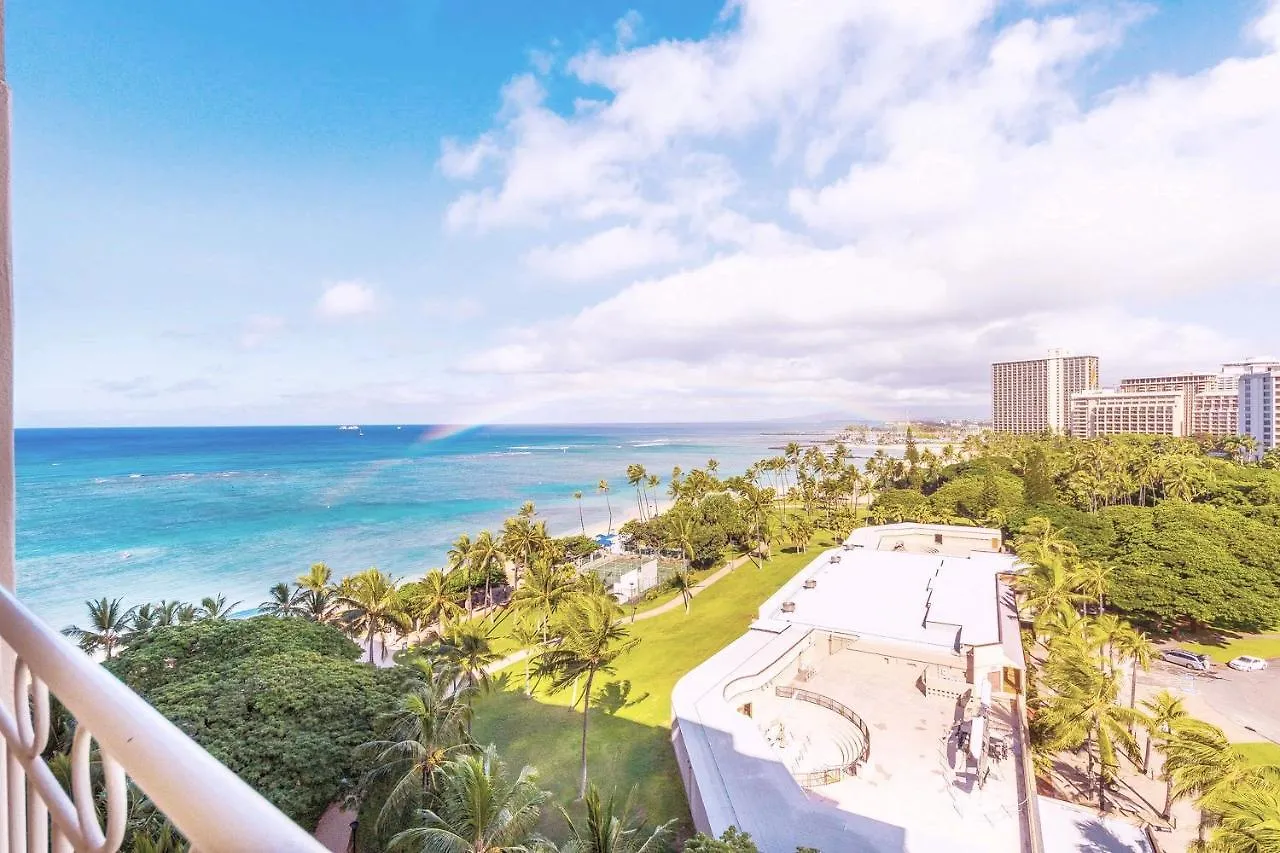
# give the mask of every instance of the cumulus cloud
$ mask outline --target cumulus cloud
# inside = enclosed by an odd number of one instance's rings
[[[619,273],[641,269],[678,260],[684,255],[684,250],[679,240],[670,231],[622,225],[596,233],[580,241],[536,248],[525,255],[524,262],[532,269],[548,277],[570,281],[583,281],[613,276]]]
[[[328,285],[315,306],[316,315],[324,319],[335,320],[369,314],[377,309],[377,297],[372,287],[360,281],[345,281]]]
[[[1200,296],[1249,285],[1275,311],[1280,270],[1280,170],[1280,0],[1272,0],[1247,27],[1248,47],[1195,74],[1142,73],[1107,91],[1090,91],[1083,75],[1124,41],[1143,13],[1130,6],[996,8],[995,0],[844,0],[808,5],[802,16],[788,0],[735,0],[705,39],[593,47],[566,61],[563,83],[590,93],[568,110],[550,106],[547,82],[521,75],[508,84],[494,126],[472,143],[452,142],[457,158],[479,157],[492,168],[460,193],[447,214],[453,228],[551,230],[523,261],[544,275],[567,279],[651,273],[561,317],[510,331],[499,346],[466,358],[463,370],[492,374],[533,395],[549,377],[578,377],[590,388],[659,387],[732,406],[746,390],[754,400],[835,401],[882,407],[985,405],[987,361],[1064,346],[1098,353],[1111,380],[1122,371],[1210,368],[1256,342],[1237,339],[1229,324],[1167,315],[1167,296]],[[685,269],[653,277],[657,265],[679,259]],[[580,232],[587,222],[595,232],[584,240],[554,236]]]

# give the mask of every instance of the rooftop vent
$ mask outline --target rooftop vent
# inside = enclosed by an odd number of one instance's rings
[[[784,601],[781,607],[781,612],[786,613],[794,613],[795,609],[795,601]]]
[[[804,589],[815,589],[817,584],[816,579],[811,578],[806,580],[805,580],[803,585]]]
[[[830,563],[839,563],[842,559],[841,555],[837,554],[833,554],[830,558]]]

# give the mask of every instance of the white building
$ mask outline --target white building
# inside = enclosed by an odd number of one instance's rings
[[[992,368],[992,422],[994,431],[1016,433],[1067,432],[1070,427],[1070,400],[1073,392],[1097,388],[1099,383],[1099,363],[1096,356],[1072,356],[1064,350],[1050,350],[1047,358],[1022,361],[993,363]]]
[[[1280,392],[1280,362],[1274,359],[1259,358],[1240,364],[1241,371],[1238,381],[1238,434],[1252,436],[1258,445],[1255,455],[1259,457],[1264,453],[1280,446]]]
[[[1188,435],[1188,422],[1189,412],[1186,392],[1182,390],[1166,391],[1145,391],[1107,388],[1074,392],[1071,398],[1071,435],[1082,438],[1092,438],[1103,435],[1126,434],[1164,435],[1181,437]]]
[[[1016,607],[1006,578],[1016,569],[1015,557],[1002,552],[1000,531],[939,525],[901,524],[859,529],[839,548],[824,552],[763,604],[747,633],[680,680],[673,693],[673,741],[696,828],[718,835],[731,825],[749,832],[763,853],[793,853],[798,844],[843,853],[980,853],[1029,850],[1040,831],[1021,704],[1024,666]]]

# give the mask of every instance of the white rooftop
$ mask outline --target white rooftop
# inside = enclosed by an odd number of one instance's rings
[[[1053,798],[1038,796],[1038,803],[1045,853],[1153,853],[1143,828],[1116,817],[1100,817],[1096,812]]]
[[[824,552],[759,608],[760,627],[800,625],[848,634],[920,644],[959,652],[964,647],[1001,643],[1001,600],[1008,590],[1001,590],[997,575],[1015,572],[1017,563],[1014,556],[998,552],[1001,532],[983,528],[961,528],[941,525],[901,524],[859,529],[841,547]]]

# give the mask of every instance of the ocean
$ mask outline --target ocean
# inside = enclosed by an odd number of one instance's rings
[[[197,600],[220,593],[250,610],[266,599],[269,586],[302,574],[311,563],[325,561],[338,576],[375,566],[398,577],[417,575],[442,564],[448,547],[459,534],[497,528],[528,499],[557,536],[580,530],[575,489],[583,492],[581,507],[587,528],[607,522],[606,500],[595,490],[599,479],[609,480],[615,521],[636,504],[635,492],[626,482],[625,467],[638,462],[663,478],[663,495],[674,464],[687,470],[716,457],[722,475],[734,474],[793,437],[774,427],[719,425],[491,426],[457,430],[424,426],[184,428],[94,429],[21,429],[16,432],[18,592],[25,604],[56,628],[84,619],[85,599],[120,596],[128,606],[163,599]]]

